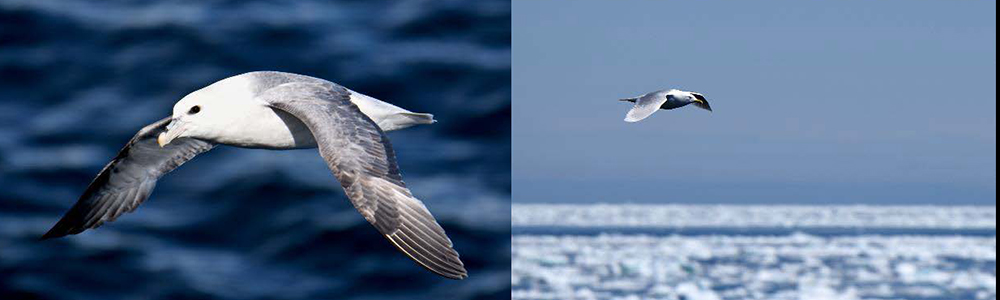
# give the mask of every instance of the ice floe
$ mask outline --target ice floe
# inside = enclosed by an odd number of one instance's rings
[[[669,299],[676,300],[783,299],[842,300],[865,299],[996,299],[996,259],[995,208],[903,206],[893,207],[851,206],[782,206],[776,207],[754,206],[612,205],[514,205],[514,227],[557,228],[543,233],[514,233],[512,237],[512,299]],[[702,227],[720,229],[745,226],[793,228],[791,233],[769,234],[765,230],[750,234],[713,233],[709,230],[693,234],[622,233],[614,229],[658,226]],[[863,229],[881,227],[915,229],[905,234],[873,234]],[[812,227],[844,228],[835,234],[812,234],[795,229]],[[578,234],[574,229],[561,234],[560,229],[589,228],[599,233]],[[922,229],[951,228],[948,233],[922,234]],[[976,234],[963,234],[965,229],[977,229]],[[531,211],[542,207],[548,211]]]

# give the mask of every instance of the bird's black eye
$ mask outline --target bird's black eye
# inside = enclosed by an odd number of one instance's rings
[[[189,115],[192,115],[197,113],[200,112],[200,106],[196,105],[192,107],[191,107],[189,111],[188,112]]]

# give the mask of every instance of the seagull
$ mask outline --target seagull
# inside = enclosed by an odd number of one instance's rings
[[[669,110],[685,106],[691,104],[709,111],[713,111],[704,96],[700,93],[672,89],[668,90],[661,90],[645,94],[637,97],[621,99],[619,100],[635,103],[634,107],[630,110],[624,120],[627,122],[636,122],[645,119],[659,109]]]
[[[435,122],[432,114],[414,113],[322,79],[284,72],[257,71],[226,78],[187,95],[174,105],[172,115],[142,128],[99,173],[76,203],[41,239],[47,239],[76,234],[114,220],[124,213],[132,211],[149,196],[159,178],[196,156],[220,144],[246,148],[287,149],[316,148],[356,209],[393,245],[422,267],[449,279],[464,279],[467,273],[449,238],[422,202],[415,198],[403,182],[393,149],[384,132]]]

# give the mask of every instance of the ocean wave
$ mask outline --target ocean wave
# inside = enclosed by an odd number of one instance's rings
[[[0,190],[0,298],[149,299],[215,298],[228,299],[298,298],[387,299],[506,298],[509,290],[510,112],[510,3],[506,1],[336,2],[314,1],[36,1],[0,0],[0,180],[6,188]],[[163,178],[149,199],[133,213],[77,236],[42,242],[36,240],[71,206],[93,177],[140,128],[170,114],[172,105],[186,94],[222,78],[253,70],[278,70],[317,76],[414,111],[434,113],[439,123],[390,133],[406,182],[447,230],[471,275],[465,281],[448,281],[425,271],[394,249],[355,211],[315,150],[273,151],[221,147],[200,156]]]

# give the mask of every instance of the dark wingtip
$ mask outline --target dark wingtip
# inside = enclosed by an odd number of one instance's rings
[[[637,98],[622,98],[624,99],[619,99],[619,101],[627,102],[631,102],[633,103],[637,101]]]
[[[45,240],[62,237],[71,234],[61,228],[57,222],[56,226],[54,226],[48,231],[38,239],[40,241]]]
[[[51,230],[46,233],[37,239],[40,241],[49,240],[49,239],[58,238],[66,235],[67,234],[56,233],[52,230]]]
[[[711,112],[713,111],[712,109],[706,101],[704,104],[699,106],[700,107]]]
[[[56,224],[37,240],[45,240],[63,237],[69,235],[76,234],[84,231],[80,229],[75,229],[67,226],[66,223],[65,217],[59,220]]]
[[[712,110],[707,100],[703,95],[696,93],[692,93],[692,95],[700,101],[694,103],[696,106],[709,111],[711,112]]]

